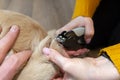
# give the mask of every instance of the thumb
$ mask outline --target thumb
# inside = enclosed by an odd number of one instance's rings
[[[49,48],[43,48],[43,53],[48,56],[50,60],[60,67],[62,70],[64,66],[69,60],[68,59],[68,58],[65,57],[60,54],[60,53],[53,49]]]

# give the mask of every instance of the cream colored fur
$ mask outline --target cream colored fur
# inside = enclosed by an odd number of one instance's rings
[[[20,28],[20,33],[12,49],[15,52],[13,53],[18,52],[26,49],[30,49],[34,52],[33,53],[29,60],[25,66],[22,70],[17,76],[18,77],[14,79],[21,80],[51,80],[59,71],[55,65],[51,62],[49,61],[47,57],[43,55],[42,50],[42,48],[46,46],[46,47],[50,47],[55,49],[64,54],[66,53],[64,51],[54,39],[54,32],[52,33],[48,33],[51,35],[47,35],[47,32],[35,21],[27,16],[24,15],[19,13],[4,10],[0,10],[0,26],[2,29],[2,33],[1,31],[0,38],[1,38],[7,33],[12,25],[18,25]]]

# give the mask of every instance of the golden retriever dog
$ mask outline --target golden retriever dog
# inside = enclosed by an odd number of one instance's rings
[[[20,33],[15,43],[10,52],[15,53],[24,50],[29,49],[33,51],[32,55],[29,60],[23,68],[23,69],[19,71],[19,73],[15,78],[15,80],[51,80],[58,72],[59,74],[59,69],[56,67],[54,63],[50,62],[46,56],[44,56],[42,51],[43,47],[50,47],[56,49],[58,51],[60,51],[64,56],[64,51],[59,45],[54,38],[54,32],[52,32],[48,35],[44,28],[39,25],[36,21],[25,15],[15,12],[4,10],[0,10],[0,26],[2,29],[2,33],[1,31],[0,38],[1,38],[7,33],[12,25],[18,25],[20,28]]]

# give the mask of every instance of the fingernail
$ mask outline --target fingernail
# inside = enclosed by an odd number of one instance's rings
[[[50,53],[50,49],[46,47],[44,49],[43,47],[43,52],[45,55],[49,55]]]
[[[13,24],[10,30],[10,31],[14,32],[18,31],[19,27],[18,29],[18,26],[14,25]]]

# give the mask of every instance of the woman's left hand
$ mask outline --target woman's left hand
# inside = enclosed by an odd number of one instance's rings
[[[15,25],[13,25],[9,32],[0,40],[0,80],[12,80],[15,75],[19,70],[20,68],[21,70],[21,68],[26,61],[27,61],[31,54],[31,51],[24,51],[8,56],[7,55],[8,51],[10,50],[14,43],[19,33],[19,28]],[[2,29],[0,29],[0,31],[1,33]]]

